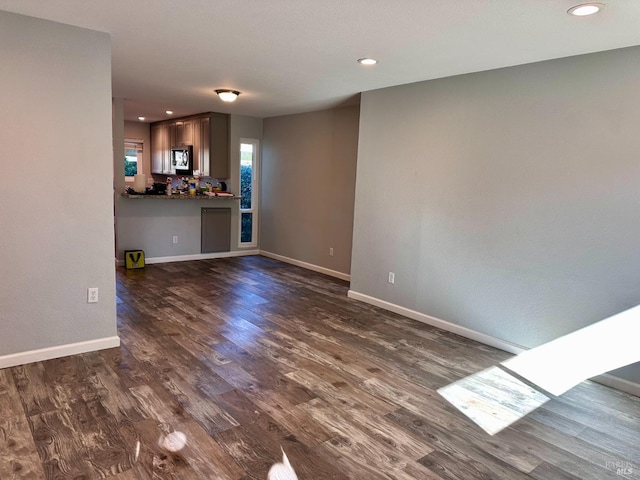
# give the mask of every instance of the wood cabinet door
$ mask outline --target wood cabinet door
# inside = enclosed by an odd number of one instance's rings
[[[168,134],[167,136],[169,140],[168,146],[170,150],[173,146],[178,146],[176,142],[176,136],[177,124],[175,123],[171,123],[166,125],[168,130]]]
[[[202,166],[201,171],[205,171],[205,176],[213,176],[210,163],[211,139],[211,123],[209,117],[205,117],[201,119],[201,124],[200,133],[201,131],[199,158]]]
[[[210,144],[210,175],[215,178],[220,179],[228,179],[230,167],[229,148],[229,114],[212,113],[211,116],[211,123],[210,133],[211,137]]]
[[[201,176],[208,176],[208,162],[205,163],[203,160],[201,151],[202,123],[201,119],[196,119],[192,121],[193,145],[193,149],[194,171],[198,170]]]
[[[188,146],[194,144],[193,126],[194,124],[193,120],[187,120],[183,122],[182,135],[181,141],[182,141],[181,145]]]
[[[183,146],[184,124],[184,122],[180,121],[176,122],[175,123],[175,139],[173,143],[172,142],[172,146]]]
[[[179,121],[175,122],[175,138],[174,142],[171,146],[186,146],[193,145],[193,120],[186,120],[184,121]]]
[[[171,163],[171,148],[175,139],[175,124],[163,124],[162,127],[164,139],[163,160],[163,173],[168,174],[175,174],[175,167]]]
[[[164,141],[162,125],[155,125],[151,127],[151,173],[161,174],[165,172],[164,167]]]

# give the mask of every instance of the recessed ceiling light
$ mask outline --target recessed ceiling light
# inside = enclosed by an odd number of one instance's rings
[[[584,4],[576,5],[568,10],[567,13],[574,16],[585,16],[592,15],[597,13],[605,7],[605,4],[601,3],[586,3]]]
[[[235,90],[225,89],[216,89],[215,92],[222,101],[227,102],[234,102],[240,94],[241,92]]]
[[[166,110],[165,114],[166,113],[168,115],[172,115],[173,113],[174,112],[170,110]]]
[[[363,58],[359,58],[357,61],[361,64],[364,65],[374,65],[378,63],[378,61],[372,58],[368,58],[367,57]]]
[[[144,116],[140,116],[139,115],[138,120],[143,121],[145,120],[145,117]]]

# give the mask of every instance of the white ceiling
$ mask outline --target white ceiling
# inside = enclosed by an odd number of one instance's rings
[[[314,110],[356,101],[359,92],[418,81],[640,44],[640,0],[603,0],[608,6],[596,16],[581,18],[566,15],[566,10],[581,0],[0,0],[0,9],[111,33],[112,37],[113,95],[125,99],[125,117],[132,120],[143,114],[149,122],[166,118],[164,111],[171,108],[178,115],[214,111],[264,117]],[[234,104],[224,104],[212,94],[215,88],[234,88],[243,93]],[[380,63],[373,67],[362,67],[355,60],[364,56],[376,57]]]

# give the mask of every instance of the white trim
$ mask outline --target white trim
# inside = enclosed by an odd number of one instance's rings
[[[350,281],[350,275],[345,273],[340,272],[316,265],[294,259],[273,253],[261,250],[259,252],[260,255],[274,259],[310,270],[325,274],[342,280]]]
[[[596,377],[591,378],[590,380],[603,385],[640,397],[640,384],[624,379],[615,376],[610,374],[604,374]]]
[[[238,248],[256,248],[258,244],[259,226],[259,215],[260,183],[261,179],[260,172],[260,139],[240,137],[238,146],[239,156],[238,160],[239,176],[238,192],[241,196],[241,172],[242,168],[241,163],[242,154],[241,147],[243,143],[253,145],[252,174],[252,188],[251,209],[242,209],[242,201],[239,202],[238,227]],[[242,242],[242,213],[252,213],[252,242]]]
[[[364,302],[424,323],[462,336],[513,354],[518,354],[528,350],[528,348],[458,325],[386,301],[351,290],[348,290],[348,297]],[[640,396],[640,384],[608,374],[604,374],[590,379],[590,380],[633,395]]]
[[[379,307],[421,322],[462,336],[513,354],[521,353],[527,349],[522,346],[478,332],[474,330],[409,309],[386,301],[351,290],[348,290],[348,297]]]
[[[120,346],[120,338],[116,336],[97,339],[35,350],[0,356],[0,368],[6,368],[24,364],[42,361],[99,350],[110,348],[115,348]]]
[[[145,258],[145,264],[155,264],[188,261],[214,259],[256,255],[260,254],[259,250],[251,250],[207,253],[201,254],[191,254],[175,256],[157,257],[149,257]],[[116,259],[116,266],[124,266],[124,260]]]

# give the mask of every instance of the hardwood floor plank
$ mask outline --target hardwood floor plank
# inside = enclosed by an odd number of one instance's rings
[[[264,442],[257,439],[253,433],[241,426],[239,426],[214,434],[213,438],[217,441],[242,469],[246,474],[243,478],[255,480],[264,480],[272,464],[279,460],[281,454],[276,446],[269,442]]]
[[[122,346],[119,348],[114,348],[102,350],[98,353],[105,363],[118,377],[122,383],[128,388],[146,384],[152,381],[152,377],[143,367],[126,347]]]
[[[305,369],[301,369],[286,375],[289,378],[306,387],[316,395],[329,403],[343,407],[347,406],[354,410],[369,410],[377,414],[382,415],[394,411],[397,407],[368,393],[361,390],[355,390],[347,384],[340,384],[339,382],[337,387]]]
[[[377,446],[371,446],[369,442],[353,442],[349,437],[337,436],[323,443],[322,447],[331,457],[335,458],[340,468],[349,473],[349,479],[377,479],[409,480],[417,478],[412,476],[410,468],[413,462],[407,463],[392,455],[380,457]]]
[[[613,462],[621,461],[635,464],[634,475],[640,477],[640,460],[639,456],[640,450],[640,438],[631,443],[619,439],[608,434],[589,427],[582,431],[577,437],[579,440],[587,442],[590,446],[599,451],[604,453],[604,455],[609,457],[608,461]]]
[[[44,478],[44,471],[41,464],[32,435],[31,436],[27,421],[22,413],[14,417],[7,417],[0,419],[0,478],[4,480],[17,480],[22,479],[27,480],[40,478]]]
[[[289,401],[276,391],[268,389],[256,388],[244,389],[243,392],[261,411],[265,412],[285,428],[295,433],[296,437],[306,445],[311,446],[319,445],[334,435],[313,419],[311,415],[300,406],[305,404],[293,405]]]
[[[34,415],[28,418],[34,441],[47,479],[71,479],[89,477],[100,478],[99,474],[91,474],[93,468],[89,457],[85,451],[81,436],[76,433],[72,418],[72,411],[67,408]]]
[[[574,421],[588,425],[596,430],[609,433],[608,434],[625,442],[633,444],[638,442],[638,434],[640,430],[640,424],[633,424],[622,420],[615,415],[602,413],[602,414],[591,412],[581,406],[570,404],[554,399],[543,406],[542,408]]]
[[[408,430],[423,440],[432,449],[432,453],[419,460],[421,464],[438,474],[447,478],[488,478],[521,479],[528,478],[527,474],[531,469],[531,465],[527,466],[525,471],[520,470],[509,462],[501,459],[472,442],[468,442],[458,432],[446,430],[430,423],[423,418],[406,410],[402,409],[387,415],[387,418]],[[541,459],[534,459],[535,466],[541,463]]]
[[[559,468],[545,462],[543,462],[533,470],[530,474],[531,477],[537,480],[580,480],[579,478],[566,472]]]
[[[10,368],[24,409],[24,413],[28,416],[39,414],[55,410],[64,404],[66,397],[62,399],[55,395],[51,385],[46,384],[45,375],[45,368],[42,363],[34,363]]]
[[[162,440],[170,432],[162,424],[158,424],[155,420],[149,419],[120,427],[120,433],[133,455],[133,467],[125,472],[134,478],[147,478],[154,479],[159,478],[177,480],[194,480],[203,478],[191,467],[181,451],[168,451],[160,445]]]
[[[15,385],[10,369],[0,369],[0,420],[9,418],[13,418],[20,415],[24,415],[24,411],[21,405],[20,396]]]
[[[337,470],[328,462],[316,454],[295,435],[290,432],[269,415],[260,411],[240,390],[219,395],[216,399],[217,404],[233,415],[239,422],[244,431],[252,433],[261,443],[271,446],[282,446],[293,465],[296,465],[296,471],[302,478],[310,478],[325,479],[342,478]],[[278,455],[274,463],[282,457]]]
[[[597,446],[584,440],[583,438],[571,436],[555,430],[551,430],[531,419],[523,418],[515,427],[519,432],[523,432],[533,436],[561,450],[569,453],[600,468],[606,468],[609,463],[634,461],[639,451],[638,444],[628,445],[612,437],[602,439],[601,446]],[[640,469],[630,474],[625,478],[640,479]],[[586,434],[586,438],[593,438],[593,435]]]
[[[79,438],[82,445],[80,452],[87,460],[91,467],[90,471],[98,478],[106,478],[130,469],[134,461],[130,451],[120,435],[118,427],[121,422],[105,408],[98,396],[87,400],[77,399],[70,405],[71,425],[65,425],[72,429]],[[71,464],[71,460],[67,458],[66,460]],[[62,416],[58,418],[66,418]]]
[[[529,414],[528,418],[546,426],[572,436],[577,436],[587,428],[587,425],[574,421],[550,411],[543,409],[537,409]]]

